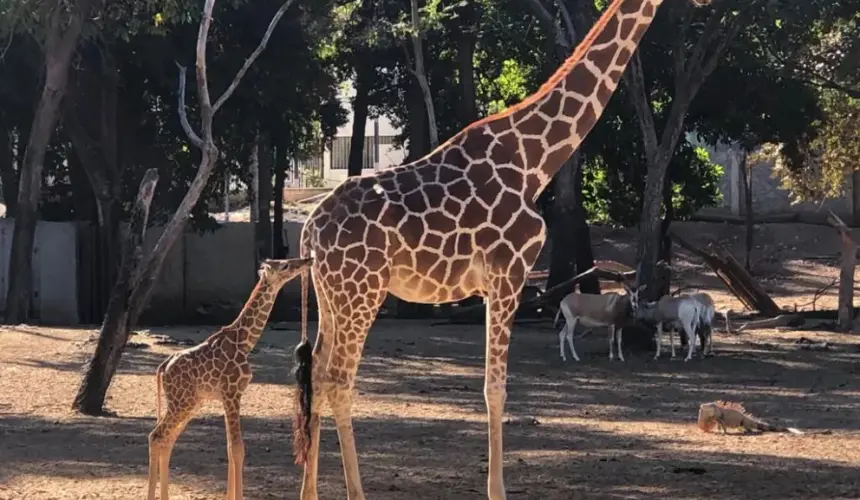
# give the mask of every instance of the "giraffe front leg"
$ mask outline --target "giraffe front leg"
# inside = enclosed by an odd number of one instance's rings
[[[618,357],[621,362],[625,362],[623,354],[623,343],[622,338],[623,332],[623,328],[617,328],[613,326],[614,329],[616,329],[617,341]]]
[[[245,449],[241,431],[240,416],[240,404],[238,398],[235,401],[224,401],[225,423],[228,447],[228,473],[227,500],[243,500],[243,470],[245,454]]]
[[[512,283],[508,276],[497,276],[492,279],[487,300],[487,327],[485,381],[484,392],[488,415],[488,440],[489,444],[488,477],[488,500],[506,500],[503,469],[503,424],[502,419],[507,396],[506,385],[508,355],[513,317],[519,302],[518,298],[524,283],[519,281]]]

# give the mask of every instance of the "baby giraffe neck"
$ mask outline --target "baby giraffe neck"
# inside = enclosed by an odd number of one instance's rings
[[[265,328],[276,298],[277,289],[274,285],[261,277],[248,300],[236,319],[229,327],[238,332],[237,340],[247,353],[255,347]]]

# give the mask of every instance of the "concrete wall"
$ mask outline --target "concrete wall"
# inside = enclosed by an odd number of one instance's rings
[[[165,262],[163,272],[159,277],[149,306],[141,318],[143,323],[156,324],[195,322],[222,323],[231,320],[245,303],[256,282],[257,277],[254,257],[253,226],[247,222],[231,222],[222,225],[216,231],[199,234],[188,231],[174,246]],[[284,221],[290,253],[288,257],[298,256],[300,235],[302,222]],[[300,280],[296,279],[285,286],[281,294],[282,300],[297,304],[300,299]],[[147,249],[152,248],[162,230],[153,228],[148,231],[146,242]]]
[[[851,190],[852,184],[850,176],[846,176],[846,195],[838,198],[815,202],[804,202],[793,204],[789,191],[781,188],[779,179],[773,177],[773,162],[758,162],[752,166],[752,205],[755,214],[814,212],[832,210],[837,213],[852,213]],[[720,182],[720,190],[724,198],[716,209],[738,215],[744,213],[744,201],[743,178],[741,170],[742,157],[739,148],[728,145],[719,145],[715,147],[705,146],[711,155],[711,161],[723,166],[724,174]]]
[[[78,324],[77,277],[77,248],[76,231],[74,223],[39,221],[36,228],[33,256],[33,267],[32,274],[33,284],[32,303],[34,317],[40,322],[46,324]],[[0,307],[5,313],[9,278],[9,269],[14,219],[0,219]]]

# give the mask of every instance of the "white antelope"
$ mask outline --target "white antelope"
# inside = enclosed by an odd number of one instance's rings
[[[623,327],[633,316],[638,307],[638,294],[646,288],[646,284],[634,290],[623,283],[626,294],[622,295],[617,293],[593,294],[570,293],[562,299],[553,324],[557,323],[560,314],[564,314],[565,324],[559,333],[559,345],[561,360],[566,362],[564,343],[566,338],[575,361],[581,361],[574,348],[573,337],[577,323],[581,322],[583,326],[590,328],[605,326],[609,326],[609,359],[613,361],[616,339],[619,360],[624,362],[622,347],[622,335]]]
[[[688,352],[684,361],[689,361],[695,349],[695,343],[694,336],[700,323],[702,305],[700,301],[689,296],[673,297],[667,295],[654,302],[647,302],[638,307],[635,313],[637,319],[642,319],[657,325],[656,340],[657,347],[654,359],[658,359],[661,353],[663,328],[664,324],[670,328],[669,332],[671,348],[671,358],[675,357],[674,337],[671,329],[679,324],[684,331],[688,341]]]

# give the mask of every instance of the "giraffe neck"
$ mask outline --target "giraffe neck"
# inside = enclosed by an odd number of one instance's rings
[[[511,162],[526,172],[526,198],[536,199],[554,175],[580,145],[602,113],[615,90],[630,59],[663,0],[614,0],[571,55],[537,92],[518,104],[475,123],[465,130],[462,137],[469,138],[468,129],[487,125],[495,138],[494,143],[515,144]],[[513,129],[516,139],[503,137]],[[469,147],[466,139],[461,145],[468,151]]]
[[[229,328],[237,332],[236,340],[242,349],[249,353],[255,347],[265,328],[276,298],[279,287],[265,278],[261,277],[241,311]]]

